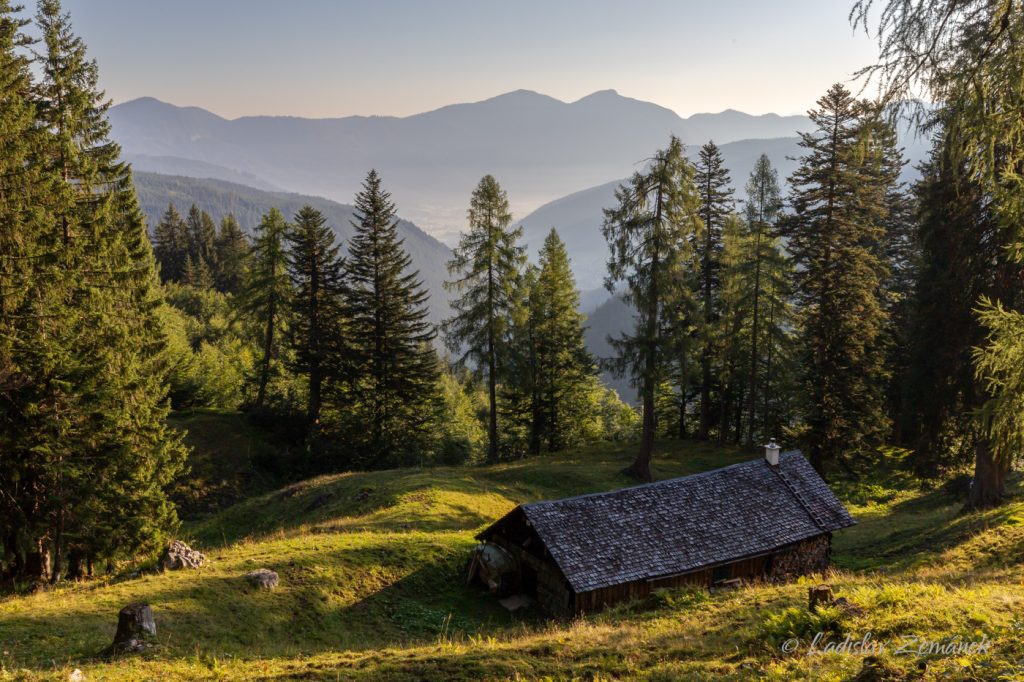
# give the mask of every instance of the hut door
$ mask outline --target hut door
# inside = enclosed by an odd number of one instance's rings
[[[521,564],[520,589],[521,592],[532,596],[537,596],[537,573],[534,568],[525,564]]]

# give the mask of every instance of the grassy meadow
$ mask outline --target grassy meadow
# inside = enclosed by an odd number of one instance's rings
[[[674,590],[573,621],[553,621],[534,613],[509,614],[488,595],[464,585],[463,567],[477,531],[520,502],[612,489],[631,483],[617,472],[629,461],[634,445],[608,444],[496,466],[397,470],[325,476],[281,487],[255,464],[269,445],[236,414],[208,412],[177,417],[196,449],[193,483],[178,493],[195,511],[180,535],[208,555],[209,564],[195,571],[124,573],[108,578],[0,600],[0,680],[64,680],[77,668],[90,680],[466,680],[769,679],[848,680],[860,673],[865,656],[846,653],[807,654],[808,643],[816,631],[859,640],[866,634],[889,645],[867,679],[1006,680],[1024,679],[1024,499],[1020,477],[1013,479],[1014,502],[995,510],[961,516],[955,484],[921,482],[892,468],[864,467],[860,478],[833,484],[859,524],[835,536],[832,573],[785,585],[749,585],[731,591]],[[156,614],[159,642],[146,655],[109,662],[94,657],[112,638],[119,608],[133,601],[148,601]],[[676,441],[659,442],[653,470],[659,478],[683,475],[759,456],[758,452]],[[988,652],[973,655],[899,654],[893,650],[911,639],[989,641]],[[807,585],[826,579],[854,608],[806,613]],[[259,566],[278,571],[282,585],[274,592],[255,591],[241,576]],[[794,638],[800,642],[787,654],[782,646]]]

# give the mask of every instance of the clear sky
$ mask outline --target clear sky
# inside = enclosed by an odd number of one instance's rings
[[[456,102],[476,101],[523,87],[569,102],[602,88],[669,107],[681,115],[732,108],[754,113],[801,114],[834,82],[845,80],[876,56],[875,42],[850,27],[847,17],[852,0],[523,0],[491,2],[482,0],[176,0],[64,0],[76,30],[99,61],[102,85],[115,103],[147,95],[179,105],[197,105],[229,118],[250,114],[332,117],[356,114],[408,115]]]

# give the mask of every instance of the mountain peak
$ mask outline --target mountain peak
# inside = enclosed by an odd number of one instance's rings
[[[605,89],[594,92],[579,99],[576,103],[587,101],[618,99],[623,97],[614,89]]]

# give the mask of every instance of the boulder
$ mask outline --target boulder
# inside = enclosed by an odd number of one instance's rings
[[[245,575],[246,580],[254,587],[261,589],[272,590],[278,586],[279,582],[279,577],[277,573],[269,569],[261,568],[250,572]]]
[[[119,613],[118,623],[113,643],[103,653],[107,655],[118,655],[134,653],[138,653],[148,648],[151,640],[156,634],[156,626],[153,612],[150,606],[144,603],[132,603],[122,609]]]
[[[175,540],[165,549],[160,561],[161,567],[165,570],[175,570],[187,568],[198,568],[204,564],[206,560],[205,555],[191,548],[186,544],[179,540]]]
[[[86,678],[84,674],[81,670],[76,668],[69,674],[68,678],[68,682],[85,682]]]

